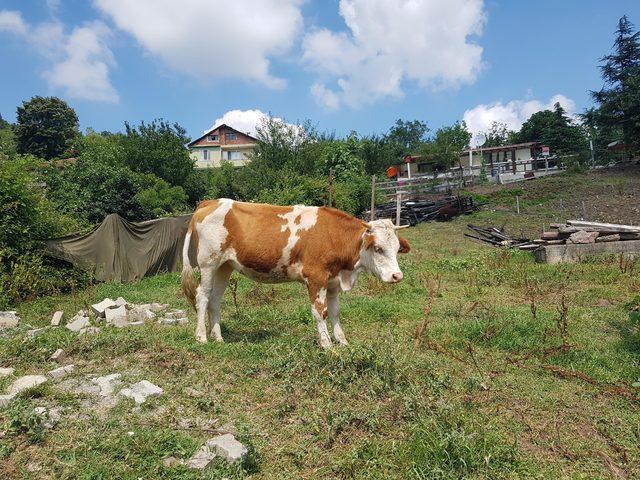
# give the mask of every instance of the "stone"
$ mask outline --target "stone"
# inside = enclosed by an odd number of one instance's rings
[[[143,380],[139,382],[121,390],[120,395],[133,399],[138,404],[142,404],[151,396],[159,396],[163,393],[163,389],[146,380]]]
[[[66,328],[74,332],[78,332],[82,329],[89,326],[89,318],[84,316],[76,316],[71,322],[66,325]]]
[[[172,456],[170,456],[163,459],[163,466],[166,468],[170,468],[177,465],[182,465],[185,463],[183,459],[178,459]]]
[[[121,306],[125,306],[125,307],[130,304],[122,297],[118,297],[115,301],[115,305],[119,307]]]
[[[173,310],[166,312],[164,315],[165,318],[170,319],[174,319],[183,318],[187,316],[187,312],[183,310]]]
[[[116,373],[109,375],[98,377],[92,379],[92,383],[98,386],[100,390],[96,394],[103,396],[112,396],[115,389],[121,382],[121,374]]]
[[[44,375],[27,375],[19,378],[13,382],[8,391],[8,395],[17,395],[20,393],[38,386],[48,381]]]
[[[567,240],[567,243],[574,244],[588,244],[595,243],[596,239],[599,235],[599,232],[590,232],[581,230],[572,234],[571,234]]]
[[[8,406],[15,397],[15,395],[0,395],[0,408],[3,408]]]
[[[191,387],[187,387],[183,390],[187,395],[194,398],[198,398],[204,396],[203,392]]]
[[[122,328],[127,326],[128,322],[127,317],[128,316],[126,308],[124,305],[113,308],[109,308],[104,312],[107,323],[114,325],[118,328]]]
[[[52,319],[51,320],[51,326],[59,326],[61,322],[64,312],[62,311],[56,311],[53,315]]]
[[[199,470],[203,470],[207,468],[215,458],[216,454],[209,449],[205,444],[197,451],[194,454],[187,462],[187,467],[193,469]]]
[[[34,338],[42,334],[46,331],[46,327],[42,327],[42,328],[33,329],[29,330],[26,332],[26,336]]]
[[[155,313],[150,309],[143,306],[135,306],[129,310],[128,318],[130,322],[134,322],[141,321],[143,322],[155,318]]]
[[[15,369],[10,367],[6,367],[8,368],[0,368],[0,378],[4,378],[5,377],[10,376],[14,373]]]
[[[59,367],[48,372],[49,376],[55,379],[58,379],[62,378],[68,374],[71,373],[75,370],[75,366],[72,364],[64,366],[60,367]]]
[[[128,323],[128,326],[144,326],[145,324],[145,322],[143,321],[136,321]]]
[[[640,257],[640,240],[629,240],[625,241],[596,243],[590,244],[578,244],[552,245],[544,246],[534,251],[534,255],[537,262],[552,264],[565,263],[573,263],[582,261],[590,257],[601,255],[614,255],[618,256],[621,254],[628,258],[636,258]]]
[[[154,313],[157,313],[161,311],[165,310],[170,306],[167,304],[152,303],[150,304],[146,304],[138,305],[139,308],[149,310]]]
[[[94,326],[87,326],[89,327],[82,328],[78,333],[78,335],[92,334],[96,334],[100,332],[102,330],[98,327]]]
[[[61,408],[52,408],[50,409],[46,407],[36,407],[33,412],[42,417],[43,417],[44,421],[43,425],[45,429],[50,429],[54,427],[59,421],[61,417]]]
[[[59,348],[51,355],[50,360],[58,363],[62,361],[66,356],[64,350]]]
[[[109,298],[105,298],[104,300],[98,303],[91,306],[93,313],[98,317],[105,318],[105,311],[110,308],[118,306],[113,300]]]
[[[247,447],[237,440],[233,434],[227,433],[208,440],[205,445],[218,456],[225,459],[229,463],[231,464],[244,461],[248,453]]]
[[[17,316],[16,311],[0,311],[0,328],[12,328],[17,326],[20,320],[20,316]]]

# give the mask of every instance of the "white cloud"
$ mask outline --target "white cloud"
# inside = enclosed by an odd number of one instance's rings
[[[257,81],[271,88],[282,88],[287,84],[284,79],[273,76],[270,70],[270,58],[287,53],[302,27],[303,20],[300,8],[301,0],[183,0],[179,2],[172,0],[93,0],[94,5],[114,22],[117,27],[133,36],[146,51],[177,71],[203,79],[214,78],[237,78]]]
[[[269,117],[270,115],[258,109],[243,110],[235,109],[226,112],[222,117],[216,119],[211,127],[202,133],[206,133],[212,129],[224,123],[239,131],[255,136],[257,132],[257,128],[261,123],[261,122]],[[286,122],[281,118],[277,117],[273,117],[274,120],[284,123],[289,126],[293,127],[297,129],[301,127]]]
[[[19,12],[7,11],[0,11],[0,31],[6,31],[17,36],[36,50],[51,66],[41,74],[54,91],[62,91],[67,97],[84,100],[114,102],[118,101],[118,94],[111,84],[109,77],[109,69],[115,65],[112,53],[106,42],[111,35],[110,29],[103,22],[92,22],[73,29],[70,34],[66,34],[61,23],[56,21],[30,25],[25,22]]]
[[[474,136],[474,141],[479,133],[486,132],[491,126],[493,122],[504,123],[508,129],[515,131],[519,130],[524,122],[534,113],[544,110],[552,110],[555,103],[559,102],[566,111],[569,116],[573,115],[575,111],[575,103],[572,99],[560,94],[556,94],[549,99],[546,103],[534,99],[520,100],[512,100],[505,104],[499,101],[491,104],[481,104],[464,112],[463,120],[465,121],[468,129]]]
[[[303,62],[322,78],[311,87],[311,93],[318,103],[328,108],[337,108],[342,104],[353,106],[371,103],[386,97],[397,98],[403,95],[402,84],[406,81],[413,81],[423,88],[448,88],[473,83],[482,68],[482,47],[470,41],[469,36],[481,35],[485,20],[483,0],[340,0],[339,11],[349,29],[349,33],[319,29],[306,35],[303,42]],[[335,88],[328,87],[327,82],[334,82]]]

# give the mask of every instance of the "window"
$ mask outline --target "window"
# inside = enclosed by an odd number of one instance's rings
[[[209,151],[207,149],[203,149],[202,153],[202,157],[204,161],[208,161],[209,159]]]
[[[209,135],[208,140],[211,141],[219,141],[219,135],[215,134],[213,135]]]
[[[233,161],[244,160],[244,155],[239,151],[227,151],[226,159],[230,161]]]
[[[225,137],[227,141],[233,140],[236,140],[237,138],[237,137],[236,133],[227,133],[226,132]]]

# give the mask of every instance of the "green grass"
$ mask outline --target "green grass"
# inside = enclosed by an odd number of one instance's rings
[[[233,425],[239,439],[251,448],[250,460],[241,468],[218,465],[203,478],[394,478],[432,479],[537,478],[640,478],[640,389],[632,386],[640,380],[640,341],[629,318],[630,302],[640,294],[640,265],[623,274],[613,259],[599,259],[576,265],[539,265],[525,252],[508,252],[473,243],[462,236],[466,223],[506,223],[511,230],[551,221],[547,209],[530,210],[539,195],[551,206],[572,176],[517,186],[530,203],[520,219],[502,207],[510,196],[503,192],[478,214],[443,224],[429,223],[405,231],[413,251],[400,259],[406,280],[394,287],[363,276],[353,291],[342,295],[343,328],[352,345],[325,352],[318,347],[304,287],[296,284],[264,286],[239,278],[237,311],[227,291],[222,326],[226,343],[199,345],[194,340],[194,314],[188,326],[147,326],[120,330],[104,328],[100,334],[78,337],[62,327],[29,340],[20,332],[0,339],[0,366],[15,366],[17,374],[42,373],[55,367],[48,359],[55,348],[65,348],[77,375],[120,372],[128,383],[146,378],[166,391],[135,411],[131,401],[123,400],[101,416],[86,409],[83,398],[46,384],[0,412],[0,468],[11,478],[97,479],[102,478],[202,478],[182,466],[162,467],[164,457],[188,458],[210,435],[196,425]],[[44,298],[16,306],[24,322],[36,327],[47,325],[54,310],[73,312],[103,298],[121,296],[132,302],[165,302],[176,308],[188,308],[179,291],[179,274],[167,274],[129,284],[103,284],[72,296]],[[66,409],[58,426],[46,432],[30,414],[34,405],[63,405]],[[566,349],[557,322],[562,294],[568,304]],[[414,332],[426,321],[420,344],[415,345]],[[430,289],[434,294],[429,317],[424,316]],[[186,394],[186,386],[204,393],[200,398]],[[531,313],[530,291],[534,292],[536,316]],[[589,177],[586,190],[601,185]],[[0,388],[6,388],[11,379],[0,379]],[[557,375],[546,367],[563,369]],[[188,418],[194,427],[182,427]]]

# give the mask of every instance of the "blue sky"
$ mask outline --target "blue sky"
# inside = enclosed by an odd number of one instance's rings
[[[617,19],[626,13],[632,22],[640,24],[640,2],[629,0],[592,1],[370,0],[247,0],[231,2],[212,0],[91,0],[0,0],[0,115],[13,122],[17,105],[34,95],[58,95],[77,110],[83,129],[121,131],[124,121],[135,122],[161,117],[182,124],[193,138],[220,119],[249,132],[265,111],[292,122],[310,119],[321,130],[345,134],[352,130],[365,134],[385,132],[396,118],[425,120],[432,129],[464,118],[473,131],[480,131],[496,119],[515,129],[532,113],[559,101],[571,112],[579,112],[591,104],[587,90],[601,88],[597,60],[610,50]]]

